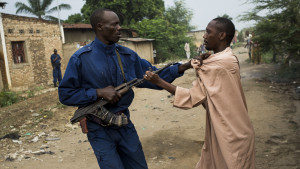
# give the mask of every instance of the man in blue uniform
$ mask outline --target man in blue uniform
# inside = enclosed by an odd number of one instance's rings
[[[141,58],[132,50],[117,44],[121,35],[120,32],[119,18],[113,11],[106,9],[96,9],[90,18],[91,24],[95,32],[96,36],[94,41],[80,49],[71,56],[63,79],[58,89],[60,101],[65,105],[81,107],[88,105],[96,101],[97,98],[102,98],[110,103],[104,107],[108,110],[116,114],[124,113],[128,119],[128,124],[122,127],[112,126],[104,126],[100,119],[88,118],[87,123],[87,127],[88,131],[87,136],[101,169],[148,169],[140,141],[134,126],[130,119],[130,114],[128,108],[132,102],[134,97],[134,93],[132,89],[122,95],[115,90],[115,87],[127,81],[137,78],[142,79],[145,72],[150,68],[157,71],[157,68],[153,66],[147,61]],[[160,77],[171,83],[175,78],[182,76],[185,70],[191,68],[190,62],[183,64],[176,64],[159,73]],[[145,82],[137,87],[143,88],[162,89],[148,82]],[[121,64],[117,60],[120,56]]]
[[[61,59],[60,55],[57,54],[57,50],[55,48],[54,50],[54,54],[51,55],[51,62],[53,69],[53,79],[54,87],[57,87],[57,79],[59,83],[60,83],[62,79],[61,70]]]

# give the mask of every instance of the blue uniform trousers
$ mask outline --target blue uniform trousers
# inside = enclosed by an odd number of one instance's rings
[[[89,130],[87,136],[91,146],[92,146],[100,168],[103,169],[148,169],[147,165],[142,147],[134,125],[130,122],[127,126],[118,128],[119,127],[104,127],[92,121],[88,121],[87,126]]]
[[[57,79],[59,83],[62,79],[61,68],[59,67],[55,67],[57,68],[53,68],[53,82],[55,85],[57,81]]]

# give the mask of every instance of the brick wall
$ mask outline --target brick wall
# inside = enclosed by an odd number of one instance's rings
[[[12,89],[17,91],[22,90],[26,90],[34,87],[52,84],[53,79],[52,74],[52,68],[51,64],[50,59],[51,54],[53,54],[53,49],[58,49],[58,54],[62,54],[62,48],[61,35],[59,29],[58,23],[54,22],[46,21],[33,18],[17,16],[13,15],[3,14],[2,13],[4,30],[7,52],[9,69],[11,78]],[[12,49],[12,41],[23,41],[24,43],[25,58],[26,62],[24,63],[14,63]],[[62,70],[66,66],[62,63]]]

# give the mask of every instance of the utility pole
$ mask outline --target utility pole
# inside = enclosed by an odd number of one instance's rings
[[[58,0],[57,1],[57,6],[58,18],[59,28],[61,26],[60,23],[60,16],[59,9],[60,11],[59,7]]]
[[[65,42],[64,31],[62,25],[61,27],[60,19],[60,15],[59,11],[60,11],[59,7],[58,0],[57,1],[57,5],[58,19],[59,27],[61,34],[62,43],[64,44]]]

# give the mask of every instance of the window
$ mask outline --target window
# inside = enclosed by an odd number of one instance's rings
[[[14,41],[16,42],[11,42],[12,46],[12,50],[13,58],[15,64],[22,63],[26,63],[25,56],[24,45],[24,41]]]
[[[32,34],[33,34],[33,29],[29,29],[29,33]]]
[[[12,34],[13,33],[13,29],[8,29],[8,33]]]
[[[40,30],[36,30],[36,33],[40,33]]]
[[[20,29],[19,32],[20,34],[24,34],[24,30],[22,29]]]

